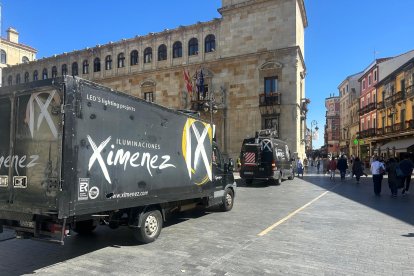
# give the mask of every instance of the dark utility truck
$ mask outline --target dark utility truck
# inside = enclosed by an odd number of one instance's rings
[[[214,141],[212,125],[196,117],[151,103],[78,78],[65,77],[0,88],[0,232],[6,227],[14,229],[18,238],[32,238],[63,244],[64,238],[73,231],[82,234],[92,232],[99,223],[112,227],[127,226],[133,230],[138,240],[144,243],[153,242],[159,235],[164,221],[172,212],[187,210],[198,205],[206,206],[219,205],[223,211],[229,211],[233,205],[236,187],[233,176],[233,163],[231,159],[225,161]]]
[[[240,156],[240,177],[245,180],[246,184],[249,185],[255,180],[264,180],[268,181],[272,184],[280,184],[283,179],[294,179],[294,174],[289,146],[284,141],[274,138],[275,134],[273,130],[265,129],[257,132],[254,138],[248,138],[243,141]]]

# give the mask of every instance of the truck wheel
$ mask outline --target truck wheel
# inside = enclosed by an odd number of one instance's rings
[[[278,179],[277,177],[277,179],[274,179],[270,180],[270,183],[274,185],[279,185],[281,184],[281,180],[282,176],[280,172]]]
[[[228,188],[225,191],[222,199],[221,210],[225,212],[229,211],[232,209],[234,202],[234,193],[232,189]]]
[[[73,231],[74,231],[80,235],[84,235],[92,233],[96,228],[96,226],[94,222],[94,220],[87,220],[83,221],[79,221],[75,222],[75,227],[74,225]]]
[[[159,210],[152,210],[148,211],[142,215],[142,224],[140,228],[137,228],[134,234],[137,240],[143,243],[148,243],[152,242],[156,240],[160,234],[162,227],[162,216]]]

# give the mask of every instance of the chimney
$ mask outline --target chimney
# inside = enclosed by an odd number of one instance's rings
[[[18,44],[19,33],[14,28],[10,27],[7,30],[7,40],[14,43]]]

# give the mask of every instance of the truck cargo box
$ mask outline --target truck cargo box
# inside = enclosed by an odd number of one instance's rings
[[[0,88],[0,224],[7,225],[23,232],[30,228],[33,236],[37,236],[36,229],[45,221],[59,222],[67,230],[71,222],[83,216],[110,217],[114,211],[146,206],[163,206],[167,203],[177,203],[192,199],[201,199],[212,202],[221,202],[227,188],[234,192],[234,180],[231,171],[231,161],[225,163],[213,139],[212,125],[196,117],[157,105],[76,77],[64,77]],[[136,221],[128,223],[139,227]]]

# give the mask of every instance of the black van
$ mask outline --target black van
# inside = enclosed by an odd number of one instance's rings
[[[254,180],[266,180],[273,184],[279,185],[283,179],[293,179],[295,174],[292,164],[291,154],[287,143],[281,140],[274,138],[274,133],[270,130],[263,130],[258,132],[255,138],[249,138],[244,140],[242,146],[240,156],[240,177],[245,180],[247,185],[251,184]]]

